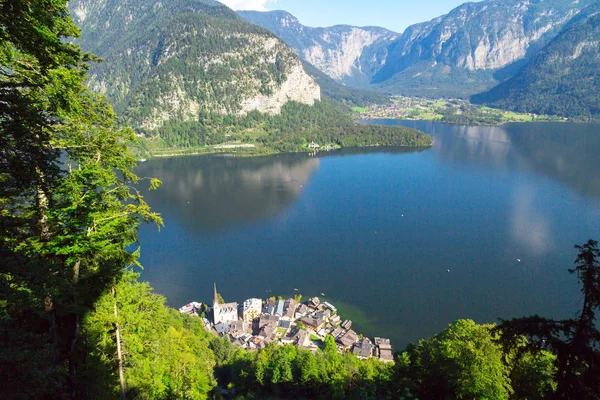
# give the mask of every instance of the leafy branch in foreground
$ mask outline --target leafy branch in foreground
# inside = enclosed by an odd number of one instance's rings
[[[586,244],[574,246],[579,252],[574,268],[568,271],[576,274],[582,286],[583,304],[581,312],[578,318],[557,321],[537,316],[518,318],[502,322],[498,329],[502,332],[501,340],[507,350],[512,352],[522,340],[523,334],[530,341],[519,353],[535,354],[542,348],[556,354],[557,370],[556,378],[557,388],[553,396],[557,399],[597,399],[600,392],[600,332],[597,327],[595,313],[600,307],[600,252],[597,241],[589,240]]]

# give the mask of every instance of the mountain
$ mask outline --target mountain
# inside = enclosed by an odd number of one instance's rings
[[[238,13],[244,20],[263,27],[274,33],[292,47],[301,58],[325,73],[332,78],[341,83],[360,87],[369,84],[372,78],[386,63],[388,53],[386,48],[400,36],[396,33],[380,27],[358,27],[343,25],[324,28],[315,28],[302,25],[296,17],[284,11],[261,12],[253,11],[239,11]]]
[[[196,0],[162,2],[146,0],[73,0],[69,5],[75,21],[81,28],[81,47],[103,58],[104,62],[92,66],[89,73],[89,85],[93,90],[105,94],[126,123],[145,133],[152,132],[167,122],[197,121],[200,114],[243,115],[254,110],[270,114],[278,114],[283,106],[291,101],[311,105],[320,99],[320,89],[313,78],[306,73],[293,50],[267,30],[243,21],[236,13],[216,1]]]
[[[315,28],[304,26],[292,15],[284,11],[263,12],[247,11],[238,12],[243,19],[263,27],[274,33],[291,46],[299,56],[335,80],[346,85],[379,90],[388,93],[428,97],[452,97],[467,98],[471,95],[485,91],[512,76],[559,33],[576,14],[596,0],[487,0],[475,3],[466,3],[433,20],[413,25],[400,34],[376,27],[361,28],[343,25],[326,28]]]
[[[491,105],[497,107],[525,112],[591,119],[600,119],[600,46],[600,1],[588,7],[570,21],[560,34],[540,52],[516,75],[487,92],[480,95],[473,96],[472,101]]]
[[[314,78],[321,88],[322,95],[335,101],[351,107],[356,106],[363,107],[375,104],[387,104],[391,102],[390,96],[378,91],[362,89],[344,85],[335,80],[306,61],[303,61],[304,69],[308,73]]]
[[[596,0],[488,0],[475,3],[466,3],[454,9],[449,13],[428,22],[411,26],[389,47],[387,61],[374,77],[373,82],[386,90],[409,95],[440,97],[464,97],[487,90],[499,82],[513,75],[522,65],[555,37],[570,19],[586,6],[591,4]]]

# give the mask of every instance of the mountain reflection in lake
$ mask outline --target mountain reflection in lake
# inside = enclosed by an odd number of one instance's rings
[[[461,164],[475,168],[486,168],[498,171],[517,170],[530,170],[560,181],[587,196],[600,199],[600,158],[595,150],[600,150],[600,124],[544,123],[513,123],[500,126],[476,126],[454,125],[425,121],[376,120],[372,122],[388,125],[399,125],[419,129],[431,135],[435,141],[434,150],[443,160],[456,164]]]
[[[210,301],[214,281],[226,300],[242,302],[245,298],[293,294],[296,287],[305,295],[326,294],[329,301],[340,305],[345,317],[354,320],[358,332],[391,338],[396,349],[439,331],[458,318],[471,318],[481,322],[533,314],[555,318],[570,317],[581,304],[576,279],[567,272],[575,256],[573,245],[600,236],[600,131],[597,125],[552,124],[516,124],[499,127],[467,127],[424,122],[386,121],[415,127],[432,135],[436,144],[429,149],[348,149],[311,156],[302,154],[249,158],[205,156],[152,160],[137,167],[139,175],[157,177],[164,182],[162,189],[147,194],[148,203],[164,217],[166,227],[159,232],[149,225],[141,228],[143,279],[147,280],[175,306],[192,301]]]
[[[179,222],[198,233],[208,234],[220,231],[233,225],[265,219],[277,214],[292,204],[313,172],[318,168],[319,158],[300,158],[283,155],[275,158],[256,157],[240,158],[221,156],[183,157],[157,160],[139,165],[135,172],[142,176],[151,176],[160,179],[163,183],[159,191],[151,193],[152,200],[161,205],[161,212],[167,211],[177,215]]]

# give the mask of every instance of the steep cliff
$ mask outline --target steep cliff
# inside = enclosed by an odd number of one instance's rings
[[[267,30],[242,21],[232,10],[215,1],[200,0],[163,2],[159,0],[75,0],[69,4],[75,19],[82,29],[81,46],[106,60],[91,67],[89,84],[92,89],[106,95],[127,123],[146,133],[155,130],[167,122],[197,121],[200,114],[244,115],[253,110],[275,115],[290,101],[311,105],[320,98],[320,89],[313,78],[306,74],[299,59],[289,47]]]
[[[292,47],[301,58],[339,82],[350,85],[359,86],[366,86],[379,69],[386,64],[387,55],[387,46],[397,39],[399,35],[383,28],[375,27],[357,27],[345,25],[341,25],[325,28],[313,28],[302,25],[296,17],[284,11],[263,12],[249,11],[239,11],[239,15],[247,21],[265,28],[274,33]]]
[[[537,55],[515,76],[487,92],[473,97],[474,102],[489,104],[498,107],[525,112],[556,115],[586,119],[600,119],[600,47],[600,2],[586,8],[569,23],[560,34]]]
[[[448,14],[427,22],[409,27],[396,42],[390,46],[387,62],[375,76],[373,82],[386,89],[407,94],[433,96],[456,96],[463,97],[488,89],[511,75],[558,34],[568,21],[587,5],[591,4],[596,0],[489,0],[475,3],[466,3],[454,9]]]

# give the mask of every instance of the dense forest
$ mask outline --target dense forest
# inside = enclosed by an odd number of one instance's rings
[[[504,321],[497,325],[480,325],[468,320],[457,321],[441,333],[411,346],[396,355],[396,363],[391,365],[336,352],[331,336],[315,354],[287,346],[270,347],[258,352],[245,352],[204,329],[200,319],[179,314],[165,305],[165,298],[156,293],[133,272],[138,266],[139,247],[137,229],[141,223],[163,224],[159,214],[152,211],[134,186],[141,181],[132,171],[136,163],[127,148],[135,136],[117,123],[112,107],[85,87],[87,62],[94,58],[64,38],[77,36],[78,30],[68,15],[66,0],[52,0],[41,2],[3,2],[0,9],[0,282],[0,397],[5,399],[118,398],[158,399],[255,398],[396,398],[579,399],[596,399],[600,393],[600,336],[594,315],[600,306],[600,252],[594,240],[577,247],[578,255],[573,270],[582,285],[583,306],[577,318],[557,322],[537,316]],[[386,129],[375,133],[374,141],[385,140]],[[350,144],[365,144],[362,138],[349,136]],[[150,189],[159,189],[159,181],[148,179]]]
[[[354,123],[345,107],[326,98],[312,106],[291,102],[285,104],[280,115],[269,115],[254,111],[240,117],[210,113],[202,113],[198,122],[168,122],[156,131],[169,147],[175,148],[212,145],[235,141],[254,144],[278,152],[287,152],[306,151],[311,141],[324,145],[331,145],[343,147],[380,146],[431,146],[433,140],[427,135],[411,128],[368,125],[358,125]]]

